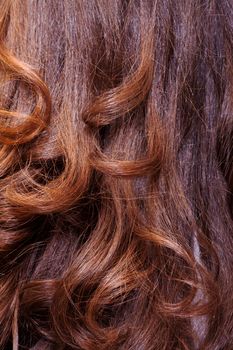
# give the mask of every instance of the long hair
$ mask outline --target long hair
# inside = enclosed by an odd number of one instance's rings
[[[228,0],[0,0],[0,349],[67,350],[71,349],[94,350],[233,350],[233,67],[233,2]]]

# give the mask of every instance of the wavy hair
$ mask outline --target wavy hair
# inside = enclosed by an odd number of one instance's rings
[[[228,350],[233,349],[233,140],[233,5],[231,0],[39,0],[0,0],[0,295],[0,349],[63,350]]]

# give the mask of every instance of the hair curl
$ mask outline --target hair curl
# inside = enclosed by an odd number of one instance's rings
[[[233,348],[233,214],[233,14],[233,6],[230,0],[156,0],[49,0],[0,0],[0,213],[0,349],[18,349],[146,350],[229,350]]]

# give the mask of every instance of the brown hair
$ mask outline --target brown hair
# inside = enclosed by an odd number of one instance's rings
[[[233,227],[232,222],[233,146],[233,6],[230,0],[111,0],[0,0],[0,7],[0,145],[0,349],[24,349],[143,350],[184,350],[197,349],[220,350],[233,348]]]

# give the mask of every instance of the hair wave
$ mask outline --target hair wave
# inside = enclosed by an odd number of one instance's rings
[[[37,1],[1,0],[0,5],[0,205],[0,349],[65,349],[102,350],[114,349],[159,350],[184,349],[218,350],[233,348],[233,277],[232,273],[233,259],[232,191],[233,185],[233,7],[230,1],[222,0],[171,1],[167,0],[89,0]]]

